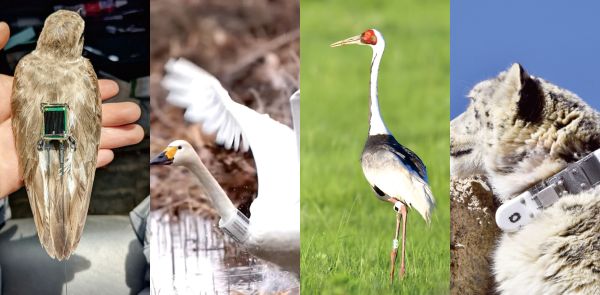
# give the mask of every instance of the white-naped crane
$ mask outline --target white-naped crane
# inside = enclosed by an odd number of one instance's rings
[[[299,277],[300,249],[300,225],[299,148],[297,136],[299,129],[299,90],[290,97],[294,130],[272,119],[268,115],[259,113],[241,104],[234,102],[218,80],[207,72],[185,59],[170,60],[166,66],[167,74],[161,84],[169,91],[167,101],[179,107],[186,108],[185,119],[190,122],[202,124],[204,132],[211,134],[216,133],[216,142],[228,149],[247,151],[251,149],[256,165],[258,184],[258,192],[257,197],[250,206],[250,218],[248,219],[236,208],[218,183],[203,164],[192,146],[184,140],[177,140],[169,144],[167,148],[151,161],[151,165],[180,165],[189,168],[204,187],[221,219],[219,225],[223,230],[255,256],[276,264],[284,270],[289,271]]]
[[[426,168],[422,161],[415,153],[398,143],[386,126],[379,110],[377,83],[379,66],[385,47],[385,42],[381,33],[374,29],[368,29],[360,35],[333,43],[330,47],[335,47],[354,44],[371,46],[373,53],[370,72],[370,121],[369,134],[361,158],[361,162],[364,175],[379,199],[394,204],[394,209],[397,213],[395,235],[392,245],[390,278],[393,282],[395,268],[395,264],[398,248],[398,236],[402,222],[402,242],[401,263],[399,275],[402,279],[405,272],[405,250],[407,211],[407,206],[415,208],[429,224],[432,210],[435,206],[435,201],[428,183]]]

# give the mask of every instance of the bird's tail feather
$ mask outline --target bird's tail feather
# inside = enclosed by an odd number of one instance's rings
[[[39,152],[39,167],[35,171],[35,177],[25,177],[32,183],[26,183],[27,188],[39,238],[43,247],[51,257],[60,260],[68,259],[79,243],[89,204],[89,195],[93,182],[88,182],[85,171],[92,171],[92,180],[95,169],[85,168],[80,171],[72,171],[72,151],[66,151],[62,171],[58,151],[54,149]],[[81,163],[81,166],[92,165],[92,162]]]
[[[436,204],[434,196],[428,183],[417,177],[413,177],[413,181],[415,181],[419,184],[416,186],[421,188],[421,197],[411,204],[421,215],[429,225],[431,221],[431,216],[432,212],[435,208]]]

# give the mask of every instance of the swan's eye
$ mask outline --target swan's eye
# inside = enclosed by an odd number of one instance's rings
[[[178,149],[181,150],[182,148],[181,144],[179,147],[178,145]]]

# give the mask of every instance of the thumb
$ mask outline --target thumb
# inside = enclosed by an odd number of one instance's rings
[[[9,38],[10,34],[10,30],[8,24],[4,22],[0,22],[0,49],[4,48]]]

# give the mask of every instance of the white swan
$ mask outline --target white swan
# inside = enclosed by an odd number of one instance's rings
[[[167,99],[170,103],[186,109],[185,120],[195,123],[201,123],[205,132],[216,133],[216,142],[228,149],[246,151],[251,148],[256,165],[258,181],[258,195],[251,205],[250,210],[251,215],[249,220],[234,206],[221,187],[203,164],[193,148],[188,142],[181,140],[174,141],[160,154],[150,162],[154,165],[180,165],[189,168],[201,182],[221,218],[219,226],[254,255],[277,265],[284,270],[292,272],[299,276],[300,247],[299,154],[298,136],[299,132],[299,92],[294,93],[290,100],[295,131],[264,114],[260,114],[245,106],[234,102],[216,78],[187,60],[170,60],[166,66],[167,74],[162,83],[169,92]]]

